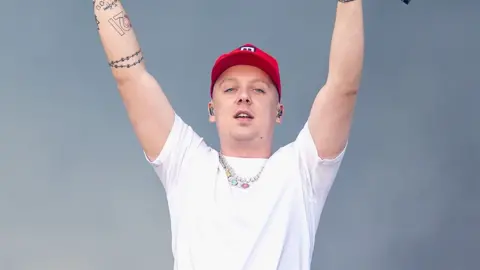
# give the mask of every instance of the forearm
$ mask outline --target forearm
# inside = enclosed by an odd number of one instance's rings
[[[361,78],[364,54],[364,32],[363,19],[362,0],[355,0],[350,2],[344,3],[339,2],[337,5],[337,10],[331,46],[329,65],[329,71],[327,83],[337,89],[344,89],[348,91],[356,91],[359,87]]]
[[[121,3],[117,0],[95,0],[93,6],[98,26],[99,35],[114,77],[117,83],[118,89],[127,110],[129,118],[142,147],[149,158],[153,160],[159,155],[174,123],[174,111],[156,79],[146,71],[141,51],[129,19]]]
[[[105,51],[108,62],[112,69],[112,73],[116,80],[119,81],[137,77],[146,70],[143,61],[143,56],[135,34],[130,22],[128,15],[119,0],[93,0],[93,6],[98,30],[102,45]]]

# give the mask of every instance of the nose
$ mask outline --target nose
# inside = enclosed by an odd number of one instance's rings
[[[251,104],[252,101],[250,96],[249,95],[249,91],[245,89],[241,91],[238,91],[237,102],[239,104],[245,103],[247,104]]]

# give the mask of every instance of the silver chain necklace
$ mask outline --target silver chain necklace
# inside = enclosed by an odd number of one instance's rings
[[[245,178],[237,175],[234,170],[228,163],[225,158],[220,152],[219,155],[219,159],[220,163],[225,171],[227,178],[228,181],[231,186],[234,186],[240,188],[245,189],[249,188],[252,184],[258,180],[265,167],[265,163],[262,167],[258,173],[253,177],[249,178]]]

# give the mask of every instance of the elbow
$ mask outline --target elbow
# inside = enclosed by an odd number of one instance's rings
[[[345,95],[348,96],[356,96],[358,93],[359,87],[356,85],[343,85],[345,86],[340,86],[336,88]]]
[[[345,73],[335,73],[331,72],[328,77],[326,84],[330,87],[328,88],[336,89],[336,91],[340,91],[345,94],[350,96],[358,93],[360,87],[361,81],[361,73],[343,74]]]
[[[354,82],[338,81],[331,81],[326,84],[328,88],[333,90],[333,88],[336,93],[340,92],[347,96],[356,96],[358,93],[360,86],[359,88],[359,83]]]
[[[356,96],[358,93],[359,87],[357,86],[358,87],[354,87],[346,88],[345,91],[345,95],[350,96]]]
[[[148,72],[144,69],[134,69],[130,70],[120,70],[118,71],[114,70],[113,72],[113,76],[119,88],[125,85],[130,85],[133,83],[137,83],[144,80],[144,78],[148,77]]]
[[[137,80],[143,77],[147,72],[144,63],[140,63],[139,65],[130,66],[129,68],[116,68],[112,67],[112,69],[111,69],[113,77],[118,84],[128,83],[129,82]]]

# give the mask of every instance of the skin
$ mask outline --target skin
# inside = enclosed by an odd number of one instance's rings
[[[251,66],[239,65],[227,69],[220,77],[214,86],[213,97],[211,102],[209,102],[208,107],[214,109],[214,115],[209,115],[209,121],[216,124],[220,140],[222,154],[229,156],[259,158],[265,158],[270,156],[275,124],[281,123],[281,117],[278,117],[278,111],[283,109],[283,105],[278,102],[278,92],[267,74],[258,68]],[[239,110],[246,111],[252,115],[254,119],[245,121],[234,117]]]
[[[308,121],[309,125],[309,129],[314,141],[319,158],[330,159],[337,157],[342,152],[346,145],[350,132],[358,92],[360,85],[363,66],[364,52],[364,36],[362,0],[354,0],[356,1],[345,3],[338,3],[334,29],[332,38],[329,62],[329,71],[326,82],[317,95],[312,106]]]
[[[362,0],[357,0],[347,3],[338,3],[330,53],[329,71],[326,83],[318,93],[313,103],[308,121],[310,131],[320,158],[328,159],[336,157],[344,149],[349,136],[357,94],[359,88],[362,71],[364,51],[364,37]],[[252,90],[264,84],[259,82],[253,83],[256,79],[267,80],[268,76],[257,70],[244,66],[232,68],[224,73],[215,88],[214,97],[209,105],[215,108],[215,114],[209,121],[216,122],[221,144],[221,151],[226,155],[238,157],[270,157],[274,125],[282,119],[276,119],[277,109],[284,109],[275,98],[276,91],[266,81],[265,94],[260,94]],[[136,135],[148,158],[155,159],[161,152],[173,125],[175,113],[160,85],[146,69],[144,61],[129,68],[112,68],[112,72]],[[126,13],[120,2],[110,9],[97,8],[94,1],[94,9],[99,33],[108,61],[115,61],[130,55],[140,49],[133,29],[129,23],[118,24],[117,30],[111,27],[109,20],[113,18],[118,23]],[[256,118],[247,124],[240,124],[233,119],[233,114],[237,108],[249,108]],[[227,78],[232,79],[227,82],[237,86],[234,92],[223,92],[225,85],[219,83]],[[122,36],[118,32],[119,27],[123,29]],[[128,61],[138,60],[140,55]]]

